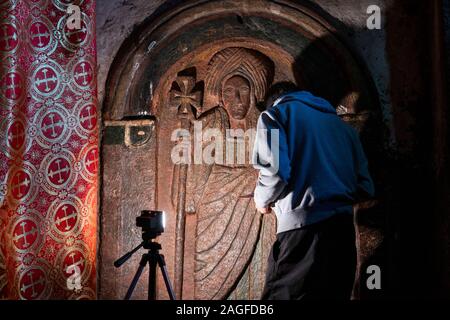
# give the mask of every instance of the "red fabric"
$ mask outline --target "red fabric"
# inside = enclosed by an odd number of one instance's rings
[[[94,0],[0,0],[0,232],[0,297],[10,299],[65,299],[96,298],[96,266],[98,167],[98,142],[96,88],[95,5]],[[69,30],[65,22],[69,16],[66,12],[69,3],[79,4],[82,18],[80,30]],[[69,286],[68,281],[78,276],[80,286]]]

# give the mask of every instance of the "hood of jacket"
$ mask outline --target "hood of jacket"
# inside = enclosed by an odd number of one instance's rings
[[[298,91],[296,92],[292,92],[288,94],[282,96],[274,102],[274,106],[280,103],[287,103],[290,101],[298,101],[307,106],[322,112],[336,114],[336,109],[326,100],[322,98],[315,96],[309,92],[305,91]]]

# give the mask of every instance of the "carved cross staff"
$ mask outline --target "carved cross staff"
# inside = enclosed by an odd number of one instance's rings
[[[186,221],[185,209],[186,197],[186,191],[188,164],[179,164],[180,168],[179,172],[178,191],[176,198],[177,199],[176,218],[176,235],[175,258],[175,293],[179,300],[182,296],[183,278],[184,256],[185,229]],[[191,120],[195,120],[194,108],[196,112],[201,111],[202,91],[194,91],[196,80],[194,77],[180,76],[175,80],[180,89],[179,91],[174,89],[170,91],[170,106],[177,110],[177,115],[180,121],[180,128],[185,129],[189,131],[191,126]]]

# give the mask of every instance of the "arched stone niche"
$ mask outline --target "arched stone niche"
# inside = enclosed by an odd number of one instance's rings
[[[302,88],[328,98],[338,109],[343,118],[356,126],[372,145],[378,144],[379,136],[375,128],[379,110],[378,101],[371,80],[333,25],[311,8],[291,1],[230,0],[226,1],[189,1],[173,8],[141,25],[123,45],[110,70],[103,110],[104,134],[102,147],[103,171],[100,260],[100,297],[119,298],[125,294],[139,256],[121,270],[113,269],[112,263],[120,254],[129,250],[140,241],[139,231],[135,226],[135,218],[143,208],[163,210],[168,214],[166,232],[158,239],[162,244],[169,272],[178,296],[184,299],[258,299],[262,290],[267,256],[274,238],[276,220],[270,216],[261,217],[256,212],[250,195],[257,176],[247,161],[243,165],[204,164],[193,165],[174,164],[170,155],[178,142],[173,139],[174,130],[183,129],[193,133],[195,120],[205,128],[215,128],[222,132],[228,128],[252,128],[262,107],[264,94],[272,84],[282,81],[294,81]],[[231,78],[249,86],[248,109],[243,118],[235,115],[224,103],[224,84]],[[141,281],[145,284],[137,288],[136,297],[145,297],[146,280]],[[163,282],[159,279],[159,298],[167,298]]]

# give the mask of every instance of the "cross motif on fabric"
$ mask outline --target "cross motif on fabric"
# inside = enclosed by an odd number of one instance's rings
[[[46,44],[42,42],[42,38],[46,38],[50,37],[50,35],[47,31],[43,32],[42,33],[41,29],[40,29],[42,25],[38,23],[36,25],[37,33],[32,35],[32,39],[38,39],[38,41],[37,46],[41,48]]]

